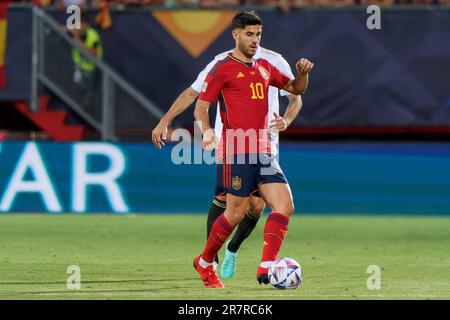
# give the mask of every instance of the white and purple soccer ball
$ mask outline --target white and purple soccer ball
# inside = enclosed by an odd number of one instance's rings
[[[302,269],[298,262],[291,258],[280,258],[275,261],[271,266],[268,271],[268,277],[270,284],[274,287],[278,289],[295,289],[301,284],[302,280]]]

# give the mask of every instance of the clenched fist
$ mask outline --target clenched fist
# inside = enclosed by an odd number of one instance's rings
[[[307,59],[303,58],[297,62],[295,66],[296,66],[297,72],[301,73],[302,77],[303,76],[307,74],[313,69],[314,65],[314,63],[313,63]]]

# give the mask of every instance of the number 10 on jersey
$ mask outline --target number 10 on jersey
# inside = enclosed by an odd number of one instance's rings
[[[255,100],[256,99],[264,100],[264,91],[263,84],[258,82],[259,83],[251,83],[250,86],[252,93],[251,99]]]

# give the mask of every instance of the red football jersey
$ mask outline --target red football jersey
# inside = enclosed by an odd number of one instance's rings
[[[220,113],[223,124],[223,129],[220,143],[216,151],[217,155],[225,154],[260,153],[270,153],[270,144],[267,125],[268,111],[268,90],[270,85],[281,89],[286,85],[290,78],[264,59],[256,59],[249,63],[245,63],[229,54],[226,58],[216,63],[206,78],[199,99],[212,103],[218,99],[220,106]]]

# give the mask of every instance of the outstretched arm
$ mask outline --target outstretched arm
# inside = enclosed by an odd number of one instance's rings
[[[173,103],[170,108],[166,113],[161,119],[156,127],[152,130],[152,142],[157,148],[161,148],[164,144],[163,140],[166,140],[167,128],[172,120],[182,113],[194,102],[198,95],[198,92],[191,87],[189,87],[181,93]]]

